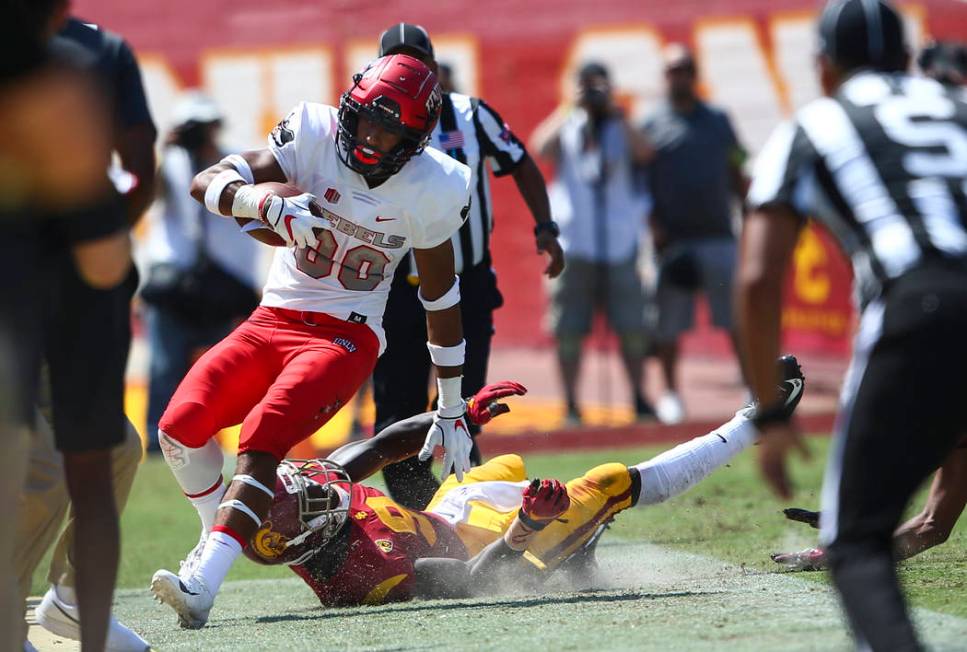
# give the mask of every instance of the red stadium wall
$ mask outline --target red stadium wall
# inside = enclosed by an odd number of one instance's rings
[[[645,112],[662,91],[658,50],[669,41],[684,41],[696,49],[703,76],[703,90],[712,101],[728,108],[743,139],[754,153],[777,121],[817,93],[812,65],[814,0],[680,0],[676,2],[555,0],[473,2],[468,0],[272,0],[168,0],[148,3],[129,0],[74,0],[75,14],[124,34],[142,58],[151,103],[160,125],[165,128],[178,89],[202,85],[226,110],[229,141],[241,147],[258,146],[268,129],[300,98],[333,103],[351,72],[372,55],[381,29],[401,20],[425,25],[435,41],[439,59],[454,64],[460,89],[486,98],[523,139],[562,100],[575,63],[592,56],[609,64],[624,100],[635,115]],[[789,297],[784,317],[788,333],[798,347],[845,354],[851,319],[848,291],[849,271],[825,235],[810,230],[800,244],[788,283]],[[493,183],[496,223],[493,257],[507,302],[497,318],[497,345],[535,345],[547,341],[539,325],[545,304],[540,261],[534,254],[529,216],[510,179]],[[926,0],[903,6],[915,45],[928,36],[954,38],[967,33],[967,4],[950,0]],[[692,350],[723,350],[723,339],[702,328],[687,343]]]

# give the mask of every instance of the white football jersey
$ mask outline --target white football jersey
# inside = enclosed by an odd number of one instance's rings
[[[440,152],[429,148],[406,163],[400,171],[375,188],[369,188],[364,178],[339,160],[337,108],[326,105],[302,102],[269,134],[268,145],[290,183],[315,196],[324,213],[317,232],[319,248],[278,248],[263,292],[262,305],[329,314],[343,320],[367,323],[379,337],[382,352],[386,344],[381,322],[395,268],[411,248],[426,249],[440,245],[458,231],[468,212],[471,173],[468,167]]]

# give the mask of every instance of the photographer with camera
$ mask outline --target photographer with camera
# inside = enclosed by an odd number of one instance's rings
[[[623,110],[614,103],[608,71],[602,64],[586,63],[578,70],[576,102],[563,105],[535,129],[530,148],[556,166],[558,192],[552,202],[553,216],[560,226],[561,241],[568,264],[561,276],[551,281],[548,324],[557,341],[559,370],[567,404],[567,419],[570,425],[580,424],[581,416],[576,393],[583,339],[591,330],[593,315],[598,308],[606,313],[610,327],[619,337],[622,360],[630,386],[636,414],[640,419],[655,416],[643,393],[645,340],[644,317],[645,297],[637,266],[637,246],[643,229],[644,199],[634,191],[633,166],[648,161],[653,152],[645,135],[631,128]]]
[[[197,351],[212,345],[228,334],[237,320],[245,318],[258,304],[259,298],[256,270],[257,242],[240,231],[235,222],[211,213],[192,199],[188,190],[195,174],[217,162],[227,154],[216,142],[222,119],[221,112],[211,99],[196,91],[186,93],[175,109],[175,124],[167,140],[159,171],[160,189],[159,204],[149,215],[149,233],[147,245],[147,280],[141,291],[150,352],[147,434],[149,452],[160,452],[157,439],[158,421],[178,384],[187,372]]]

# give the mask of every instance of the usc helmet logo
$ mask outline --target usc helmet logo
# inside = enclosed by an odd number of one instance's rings
[[[271,521],[266,521],[252,538],[252,546],[256,553],[263,558],[269,560],[274,559],[282,555],[286,548],[286,544],[289,539],[282,534],[271,529],[272,525]]]

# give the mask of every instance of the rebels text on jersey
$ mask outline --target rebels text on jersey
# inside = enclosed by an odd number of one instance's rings
[[[368,186],[364,177],[351,170],[340,159],[337,142],[338,110],[332,106],[302,102],[269,134],[268,145],[289,182],[316,197],[324,215],[316,234],[319,241],[317,248],[280,248],[275,255],[263,293],[262,305],[329,314],[341,319],[366,323],[377,334],[383,350],[386,346],[381,321],[396,266],[411,249],[430,249],[443,243],[458,231],[467,214],[470,191],[470,169],[440,152],[429,148],[405,164],[401,170],[373,189]]]
[[[348,519],[341,532],[318,553],[304,564],[291,567],[313,590],[325,606],[342,606],[402,601],[411,599],[414,583],[414,561],[427,557],[445,557],[467,560],[467,551],[449,524],[434,514],[407,510],[379,491],[359,484],[354,484],[351,489]]]

